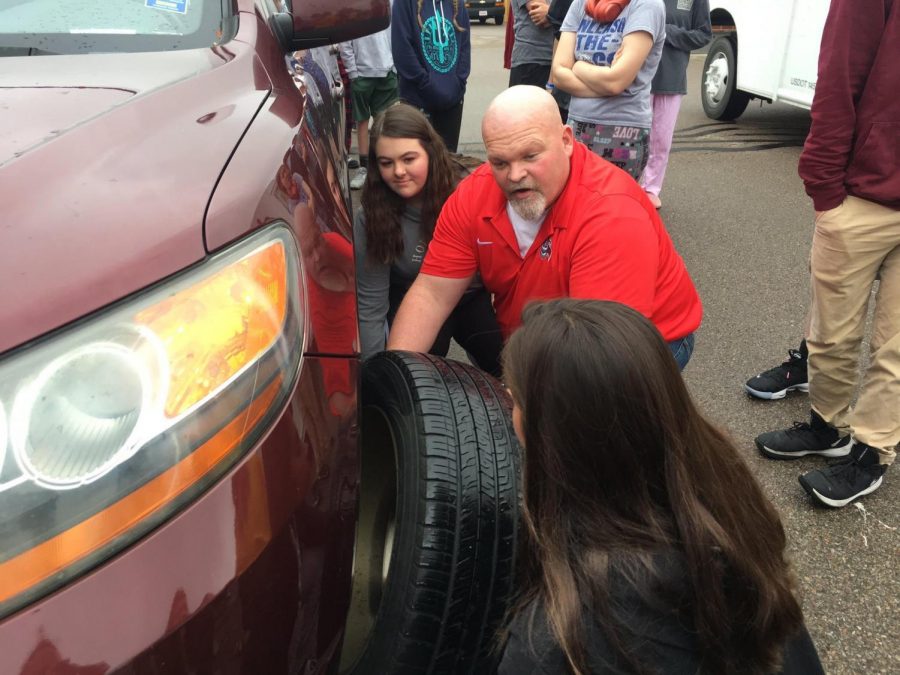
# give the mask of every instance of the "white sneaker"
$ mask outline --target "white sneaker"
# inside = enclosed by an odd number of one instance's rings
[[[350,188],[353,190],[358,190],[362,188],[365,183],[367,175],[367,171],[366,167],[360,167],[353,178],[350,183]]]

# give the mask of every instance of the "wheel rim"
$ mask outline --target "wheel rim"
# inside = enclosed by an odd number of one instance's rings
[[[365,435],[364,450],[361,457],[359,511],[353,561],[351,603],[348,613],[340,666],[340,673],[350,673],[363,654],[375,624],[390,570],[396,531],[397,471],[396,445],[388,421],[380,410],[368,407],[363,409],[362,425]]]
[[[727,56],[719,51],[708,65],[705,75],[704,91],[707,102],[713,106],[718,106],[725,98],[729,80],[729,66]]]

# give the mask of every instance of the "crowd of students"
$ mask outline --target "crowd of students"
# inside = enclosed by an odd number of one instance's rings
[[[510,85],[485,111],[481,130],[489,161],[472,171],[455,156],[470,60],[467,12],[459,0],[394,0],[391,39],[394,66],[384,75],[358,66],[366,45],[349,45],[351,89],[359,125],[375,121],[360,148],[362,204],[354,223],[362,357],[387,348],[446,354],[452,337],[482,369],[502,377],[513,397],[513,425],[524,450],[523,512],[528,542],[519,598],[510,619],[500,673],[700,672],[822,673],[799,606],[780,519],[730,440],[696,410],[677,371],[689,361],[703,310],[695,288],[656,211],[690,53],[711,37],[707,2],[697,0],[511,0],[517,49],[512,49]],[[843,433],[850,403],[842,381],[839,395],[814,400],[812,424],[761,436],[756,442],[765,455],[782,459],[810,454],[849,457],[841,466],[801,476],[803,487],[821,503],[838,507],[877,488],[897,441],[896,404],[888,424],[870,407],[856,414],[859,430],[882,443],[877,447]],[[824,110],[837,97],[853,98],[853,91],[820,75],[831,101],[816,98],[804,180],[826,215],[846,205],[875,209],[888,234],[858,287],[865,289],[879,271],[892,293],[897,255],[897,185],[889,178],[871,194],[847,180],[837,203],[816,182]],[[806,386],[807,341],[786,363],[747,382],[749,393],[771,399]],[[870,385],[882,396],[896,391],[897,307],[887,307],[878,328],[875,363],[888,373]],[[831,345],[822,336],[835,269],[829,268],[812,313],[810,366],[819,357],[820,379],[828,353],[847,360],[847,344]],[[823,60],[847,61],[848,0],[833,0],[823,44]],[[855,64],[861,92],[867,75],[890,77],[878,70],[881,48],[897,35],[898,11],[886,6],[871,52],[868,69]],[[850,472],[858,484],[842,497],[822,496]],[[833,400],[830,420],[817,411],[817,400]],[[373,95],[390,82],[396,68],[395,96]],[[860,147],[837,159],[845,171]],[[847,339],[858,345],[861,327],[854,324]]]

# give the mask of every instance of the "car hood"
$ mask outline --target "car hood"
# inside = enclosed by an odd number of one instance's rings
[[[225,164],[271,88],[268,79],[248,44],[236,39],[224,47],[160,53],[3,57],[0,72],[0,237],[0,353],[56,329],[191,265],[204,257],[203,222],[206,205]]]

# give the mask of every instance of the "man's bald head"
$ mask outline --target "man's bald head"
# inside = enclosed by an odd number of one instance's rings
[[[564,190],[570,171],[570,160],[574,147],[572,129],[563,123],[554,99],[546,90],[531,85],[520,85],[509,88],[497,96],[488,107],[482,122],[482,134],[493,176],[514,210],[526,220],[536,220],[550,207]]]
[[[498,131],[509,131],[511,127],[542,127],[548,131],[558,129],[563,125],[557,105],[551,94],[544,89],[530,85],[516,85],[505,90],[495,97],[486,110],[482,123],[482,134],[485,144]]]

